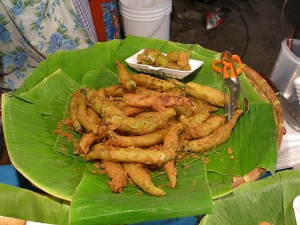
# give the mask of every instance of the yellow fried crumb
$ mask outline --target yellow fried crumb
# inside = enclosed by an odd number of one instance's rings
[[[230,148],[229,149],[228,147],[227,152],[230,156],[233,152],[234,151]]]
[[[203,163],[207,165],[209,163],[209,159],[207,157],[203,157],[201,158],[203,162]]]
[[[260,222],[259,225],[274,225],[274,224],[264,221],[262,222]]]

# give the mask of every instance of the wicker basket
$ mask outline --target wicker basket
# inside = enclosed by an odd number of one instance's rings
[[[284,118],[282,109],[279,101],[275,93],[271,87],[264,78],[251,68],[244,64],[243,67],[243,71],[251,84],[257,91],[260,95],[262,97],[271,103],[273,107],[273,111],[275,119],[277,130],[277,146],[279,151],[281,143],[283,134],[285,129],[284,126]],[[257,167],[249,173],[243,177],[237,176],[239,177],[233,177],[233,188],[236,188],[246,183],[258,180],[267,170],[263,168]]]

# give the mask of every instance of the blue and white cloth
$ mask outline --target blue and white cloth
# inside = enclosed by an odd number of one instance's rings
[[[70,50],[87,48],[91,46],[97,41],[93,35],[91,16],[83,13],[88,13],[88,2],[84,1],[54,0],[0,0],[0,85],[6,87],[13,89],[17,89],[21,85],[28,74],[29,74],[37,67],[38,63],[45,59],[48,54],[54,53],[59,50]]]
[[[89,34],[95,42],[98,42],[98,37],[97,39],[96,31],[93,20],[91,11],[90,9],[88,0],[72,0],[73,4],[80,19],[85,29]]]

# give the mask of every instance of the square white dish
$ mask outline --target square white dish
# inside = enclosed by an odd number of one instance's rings
[[[171,69],[160,67],[156,67],[137,63],[137,55],[143,53],[144,49],[141,49],[140,51],[133,55],[129,57],[125,60],[128,65],[136,70],[140,72],[157,75],[169,77],[178,79],[182,79],[189,75],[199,68],[205,63],[202,61],[191,59],[189,61],[191,68],[192,69],[188,71],[184,71]]]
[[[293,207],[296,220],[297,225],[300,225],[300,196],[297,196],[293,201]]]

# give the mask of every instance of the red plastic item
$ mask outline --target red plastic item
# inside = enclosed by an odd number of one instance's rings
[[[97,36],[99,42],[106,41],[107,41],[120,38],[120,28],[118,11],[117,6],[117,0],[89,0],[89,4],[94,24]]]
[[[215,13],[211,12],[210,13],[206,13],[206,29],[208,30],[212,29],[216,27],[224,21]]]

